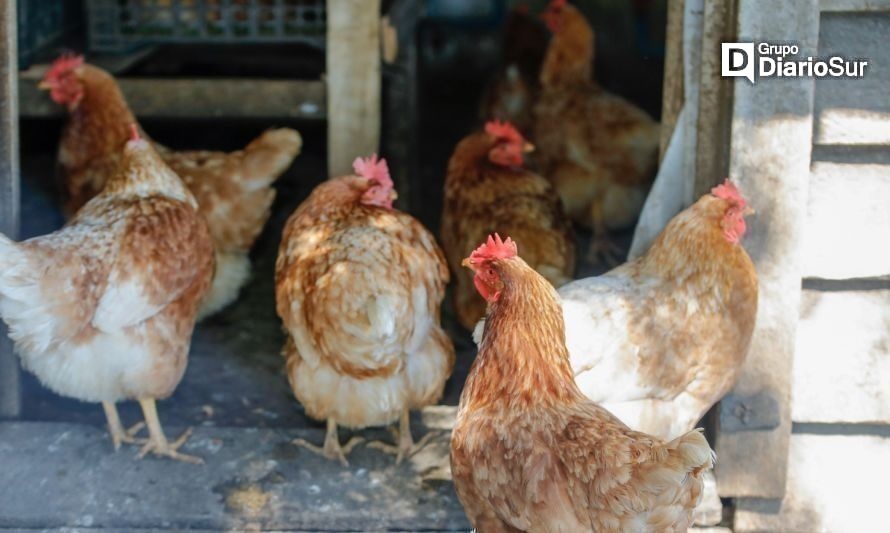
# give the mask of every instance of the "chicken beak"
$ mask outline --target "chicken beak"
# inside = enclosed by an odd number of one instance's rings
[[[535,146],[531,143],[529,142],[525,142],[522,147],[522,152],[525,153],[530,153],[534,151],[535,150]]]
[[[461,261],[461,266],[469,268],[473,270],[475,270],[474,266],[469,257],[466,258]]]
[[[41,80],[37,85],[38,89],[41,90],[51,90],[53,85],[49,82],[45,80]]]
[[[743,216],[748,216],[756,214],[756,210],[752,207],[750,206],[746,206],[743,212]]]
[[[393,190],[390,190],[389,194],[389,198],[391,201],[395,201],[398,197],[398,195],[397,191]]]

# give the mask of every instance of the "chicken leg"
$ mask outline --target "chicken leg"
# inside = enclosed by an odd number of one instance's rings
[[[133,444],[141,444],[146,442],[146,439],[137,439],[136,436],[141,430],[145,426],[145,422],[140,422],[128,429],[124,429],[114,402],[103,401],[102,404],[107,420],[109,433],[112,439],[115,451],[119,450],[122,443]]]
[[[429,432],[415,444],[411,435],[409,409],[404,409],[400,417],[399,426],[398,445],[393,445],[380,441],[375,441],[369,442],[368,446],[390,454],[396,455],[396,465],[400,464],[405,458],[409,458],[419,451],[435,436],[435,432]]]
[[[139,400],[149,432],[149,437],[148,441],[139,452],[138,456],[140,459],[149,453],[195,464],[202,464],[203,460],[199,457],[183,454],[177,451],[187,440],[190,436],[192,432],[191,428],[188,429],[173,442],[169,442],[166,437],[161,426],[156,410],[155,400],[150,398]]]
[[[311,452],[321,455],[330,460],[338,460],[344,468],[349,466],[346,456],[351,452],[354,447],[365,440],[360,437],[354,437],[349,440],[346,445],[341,447],[339,440],[336,420],[333,418],[327,418],[327,429],[323,447],[319,447],[301,438],[293,439],[292,444],[302,447]]]

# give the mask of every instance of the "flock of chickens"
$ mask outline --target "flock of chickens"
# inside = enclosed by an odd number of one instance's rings
[[[714,454],[695,423],[733,385],[750,341],[757,307],[757,279],[752,262],[740,244],[751,209],[729,179],[673,219],[645,255],[602,276],[572,281],[576,251],[571,220],[595,229],[597,254],[609,255],[606,230],[632,223],[644,200],[656,163],[658,124],[632,104],[601,89],[592,79],[593,30],[580,12],[563,0],[552,0],[543,17],[553,34],[535,79],[528,68],[508,63],[486,98],[487,124],[458,143],[448,165],[440,248],[435,237],[414,218],[392,207],[396,195],[386,162],[374,156],[355,159],[354,174],[324,181],[293,213],[284,228],[275,269],[276,309],[288,334],[283,353],[292,391],[310,416],[328,423],[324,444],[296,443],[343,463],[360,438],[341,446],[336,428],[399,424],[398,444],[369,443],[404,460],[424,444],[412,441],[408,412],[438,402],[456,359],[453,344],[440,324],[440,308],[450,276],[455,275],[454,307],[461,323],[473,332],[479,349],[463,391],[450,447],[454,485],[473,525],[481,531],[684,531],[702,492],[702,475],[713,466]],[[140,457],[150,453],[191,462],[202,461],[179,451],[189,434],[168,441],[158,419],[154,401],[170,396],[184,374],[194,323],[234,300],[249,274],[248,251],[265,224],[275,192],[271,185],[301,150],[301,136],[291,129],[270,130],[237,153],[177,152],[153,142],[137,124],[112,76],[73,55],[56,60],[40,84],[70,112],[59,150],[69,221],[60,231],[16,244],[0,234],[0,312],[24,366],[58,394],[103,404],[115,449],[123,443],[141,443]],[[116,401],[139,400],[145,421],[127,430],[117,414]],[[538,143],[535,167],[525,161],[533,147],[526,137]]]

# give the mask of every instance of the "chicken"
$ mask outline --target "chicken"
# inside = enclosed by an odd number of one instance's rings
[[[632,430],[614,416],[584,396],[575,383],[566,346],[562,313],[556,290],[517,255],[516,243],[494,236],[477,249],[464,261],[475,273],[476,287],[490,305],[478,354],[462,392],[451,443],[451,466],[456,491],[473,526],[480,532],[685,531],[702,492],[702,475],[713,467],[714,455],[700,429],[688,432],[668,441]]]
[[[655,174],[659,139],[659,125],[646,112],[624,99],[601,88],[590,76],[594,49],[594,32],[580,11],[563,0],[552,0],[544,18],[553,33],[541,70],[541,92],[534,109],[535,121],[533,139],[539,149],[541,172],[554,183],[568,216],[583,226],[593,228],[594,240],[590,250],[590,259],[602,258],[614,264],[618,248],[608,240],[608,230],[630,227],[638,217]]]
[[[470,330],[485,314],[485,302],[475,291],[471,273],[462,271],[460,263],[486,235],[496,231],[513,235],[528,243],[526,257],[530,265],[557,287],[571,280],[574,267],[574,243],[571,225],[562,212],[559,200],[549,181],[535,173],[523,168],[523,153],[533,148],[510,123],[491,121],[486,124],[485,131],[470,134],[457,145],[448,166],[441,229],[442,243],[451,268],[457,278],[457,286],[453,294],[456,313],[460,323]]]
[[[300,150],[302,140],[293,129],[283,128],[266,132],[242,150],[230,153],[203,151],[174,151],[153,142],[154,147],[165,161],[184,182],[198,201],[199,211],[208,223],[214,243],[217,267],[211,289],[201,306],[199,318],[216,312],[235,300],[250,274],[249,251],[269,217],[276,191],[270,186],[289,166]],[[82,205],[99,192],[117,167],[120,151],[128,136],[127,124],[136,121],[113,77],[97,67],[84,63],[82,56],[63,56],[52,65],[39,86],[49,90],[54,101],[67,107],[70,116],[60,141],[59,162],[67,196],[65,207],[68,214],[74,214]]]
[[[758,280],[752,261],[739,243],[746,230],[745,215],[752,211],[734,184],[729,179],[672,219],[646,254],[599,277],[577,280],[559,289],[566,323],[566,340],[578,386],[589,398],[605,407],[632,428],[664,438],[690,430],[713,404],[725,395],[735,383],[748,349],[757,314]]]
[[[501,65],[484,89],[480,111],[481,120],[486,121],[493,117],[511,122],[525,135],[530,134],[533,122],[532,110],[540,88],[538,79],[541,65],[549,36],[546,29],[534,18],[528,14],[528,6],[520,5],[510,12],[504,27]]]
[[[318,186],[290,217],[284,230],[276,265],[276,307],[289,336],[284,352],[288,376],[293,392],[310,417],[327,421],[327,433],[322,450],[302,440],[294,442],[344,464],[355,439],[341,449],[337,433],[338,424],[356,429],[399,421],[398,447],[381,447],[396,454],[398,463],[423,444],[414,445],[410,431],[409,410],[437,403],[454,365],[454,347],[440,325],[439,310],[449,276],[446,262],[433,236],[417,220],[391,207],[396,194],[385,161],[373,157],[354,161],[355,175],[333,178]]]
[[[118,170],[110,176],[102,192],[87,203],[68,224],[55,233],[16,243],[0,235],[0,312],[24,367],[34,373],[44,385],[61,395],[103,404],[114,446],[136,442],[134,431],[124,430],[114,403],[137,398],[143,410],[149,437],[139,456],[151,453],[196,463],[201,460],[177,451],[189,436],[189,430],[173,443],[167,440],[158,419],[154,401],[170,396],[183,376],[199,303],[210,286],[214,266],[212,242],[205,220],[199,215],[194,197],[145,140],[140,139],[133,125],[134,138],[125,144]]]

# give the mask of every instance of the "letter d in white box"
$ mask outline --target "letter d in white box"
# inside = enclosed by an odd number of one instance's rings
[[[755,82],[754,73],[754,43],[721,43],[721,76],[726,77],[746,77],[752,84]]]

